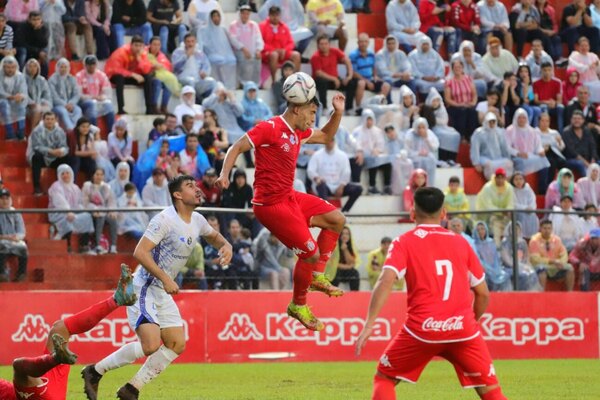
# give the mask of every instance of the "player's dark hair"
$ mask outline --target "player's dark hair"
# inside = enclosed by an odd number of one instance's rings
[[[195,181],[194,177],[193,177],[189,175],[181,175],[177,177],[176,177],[169,182],[168,185],[169,192],[172,200],[172,203],[175,204],[175,200],[174,195],[175,192],[179,192],[182,190],[182,186],[184,182],[191,181]]]
[[[415,211],[419,214],[427,216],[433,216],[439,213],[444,203],[444,194],[440,189],[433,187],[421,187],[416,190],[414,196]]]
[[[540,222],[540,227],[547,225],[552,225],[552,221],[549,219],[545,219]]]

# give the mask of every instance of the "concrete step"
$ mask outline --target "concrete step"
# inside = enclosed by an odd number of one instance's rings
[[[67,254],[67,244],[66,240],[55,240],[45,237],[47,238],[39,238],[35,240],[28,240],[28,247],[30,254],[49,255],[63,255]]]

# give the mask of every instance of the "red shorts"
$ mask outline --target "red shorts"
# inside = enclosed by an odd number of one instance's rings
[[[408,334],[405,330],[401,330],[389,344],[381,357],[377,368],[380,373],[391,378],[401,380],[412,383],[416,383],[424,369],[434,356],[438,356],[444,358],[453,364],[461,385],[465,388],[469,388],[496,385],[498,382],[492,360],[486,344],[481,335],[466,341],[447,343],[425,343]]]
[[[304,259],[308,258],[315,254],[318,250],[318,246],[309,229],[312,216],[321,215],[336,210],[336,207],[324,200],[315,196],[293,191],[289,197],[276,204],[268,205],[254,205],[253,208],[256,218],[287,247],[293,251],[299,258]]]
[[[67,387],[70,369],[70,365],[60,364],[50,370],[40,378],[43,382],[41,385],[33,387],[21,387],[16,384],[14,384],[17,399],[21,400],[59,400],[66,399]]]
[[[273,51],[269,52],[270,51],[264,51],[263,49],[262,56],[261,54],[263,63],[268,65],[270,61],[270,56]],[[290,59],[292,52],[291,50],[286,50],[283,58],[279,57],[279,64],[280,66],[286,61]]]

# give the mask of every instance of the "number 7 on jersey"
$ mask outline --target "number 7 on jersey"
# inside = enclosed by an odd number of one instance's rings
[[[445,280],[443,296],[442,300],[445,301],[449,299],[452,283],[453,274],[452,263],[448,260],[435,260],[436,268],[436,272],[439,277],[445,275]]]

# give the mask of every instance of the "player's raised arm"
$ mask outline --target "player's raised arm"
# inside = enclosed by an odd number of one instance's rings
[[[345,104],[345,96],[340,93],[336,93],[333,98],[332,103],[334,110],[328,122],[324,125],[322,129],[315,129],[313,133],[306,143],[326,144],[332,140],[337,132],[344,112]]]
[[[230,263],[232,256],[232,246],[218,231],[214,230],[212,232],[204,236],[203,236],[210,245],[219,250],[220,258],[220,265],[223,266],[227,265]]]
[[[475,286],[471,288],[474,293],[474,300],[473,307],[476,319],[478,321],[485,311],[489,303],[490,294],[485,280],[484,281]]]
[[[230,173],[239,155],[252,149],[252,145],[250,141],[246,135],[244,135],[233,144],[228,150],[225,157],[220,175],[216,182],[217,187],[223,190],[228,188],[230,183],[229,180]]]
[[[179,287],[171,277],[157,265],[152,255],[152,251],[157,245],[145,236],[141,238],[141,239],[135,249],[133,254],[137,261],[152,275],[161,281],[166,292],[170,294],[175,294],[179,292]]]

